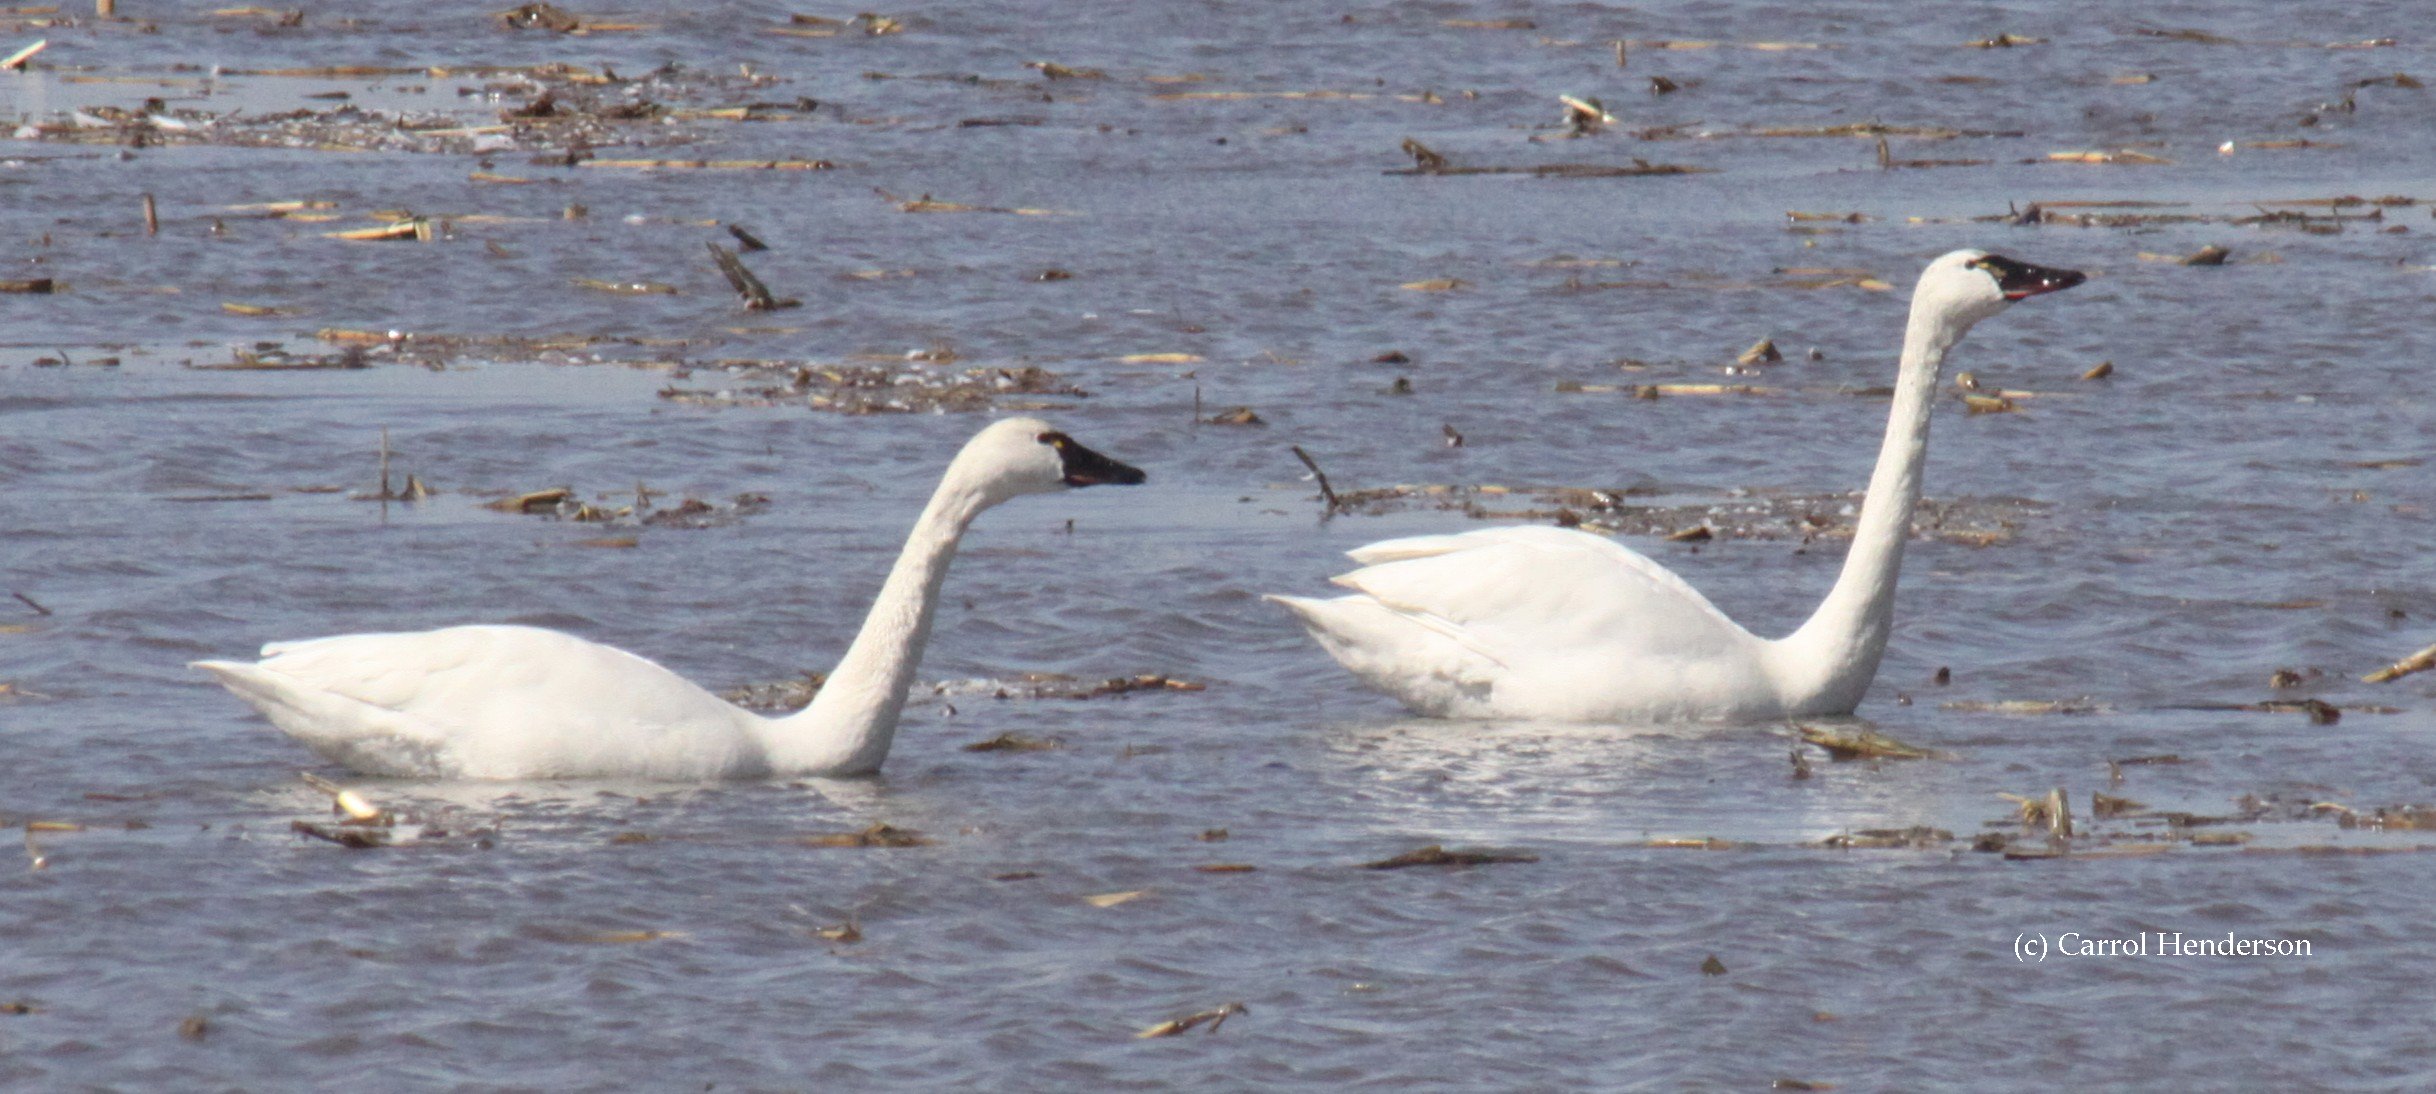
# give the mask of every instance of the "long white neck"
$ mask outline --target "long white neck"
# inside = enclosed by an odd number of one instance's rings
[[[1889,638],[1898,573],[1922,485],[1922,472],[1941,366],[1948,351],[1968,332],[1968,324],[1953,323],[1932,301],[1916,299],[1909,318],[1886,433],[1843,568],[1833,589],[1801,628],[1777,644],[1791,689],[1844,708],[1857,703],[1874,677]]]
[[[952,470],[921,514],[878,595],[858,635],[808,707],[788,717],[763,722],[764,742],[775,774],[857,775],[876,772],[886,757],[933,622],[938,594],[963,533],[991,501]]]

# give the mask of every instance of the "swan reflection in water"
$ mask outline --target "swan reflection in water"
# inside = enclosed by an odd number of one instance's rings
[[[1978,798],[1954,783],[1950,765],[1927,762],[1878,766],[1833,764],[1784,724],[1574,723],[1401,717],[1339,724],[1323,731],[1320,775],[1346,810],[1339,821],[1413,841],[1504,844],[1525,847],[1567,842],[1609,846],[1669,838],[1709,838],[1780,846],[1815,842],[1843,831],[1920,826],[1949,827],[1985,813]],[[1796,779],[1791,756],[1801,752],[1812,774]],[[1858,719],[1805,719],[1805,724],[1851,725]]]

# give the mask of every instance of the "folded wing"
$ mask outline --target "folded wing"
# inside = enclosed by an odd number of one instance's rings
[[[753,756],[749,715],[648,659],[554,631],[512,626],[467,626],[418,633],[350,635],[268,645],[259,664],[201,663],[288,732],[324,755],[355,768],[389,774],[454,776],[575,775],[620,771],[678,776],[719,773]]]
[[[1611,540],[1577,531],[1543,527],[1509,527],[1384,541],[1349,552],[1361,568],[1333,579],[1355,595],[1327,600],[1278,598],[1296,611],[1333,656],[1358,676],[1428,714],[1504,714],[1598,704],[1636,689],[1633,681],[1679,681],[1681,669],[1705,679],[1712,664],[1746,665],[1759,641],[1716,609],[1702,594],[1655,562]]]

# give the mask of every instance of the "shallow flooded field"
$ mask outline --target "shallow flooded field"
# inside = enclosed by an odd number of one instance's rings
[[[0,8],[0,53],[50,43],[0,82],[0,237],[0,693],[0,818],[24,834],[28,868],[0,884],[0,1079],[27,1087],[807,1087],[1337,1084],[1763,1088],[2417,1086],[2436,1066],[2412,1003],[2429,977],[2436,673],[2360,680],[2436,640],[2429,366],[2436,361],[2436,64],[2415,4],[1701,5],[1677,12],[1584,4],[1148,5],[942,4],[877,13],[742,4],[707,13],[382,5],[357,15],[127,1],[118,15]],[[1613,530],[1768,636],[1798,625],[1831,583],[1880,438],[1909,285],[1930,257],[1970,245],[2092,276],[1985,324],[1950,360],[1890,651],[1861,719],[1933,758],[1837,761],[1787,727],[1538,726],[1422,721],[1355,685],[1260,594],[1318,592],[1363,542],[1516,520]],[[836,659],[948,456],[990,417],[1021,409],[1150,472],[1149,486],[1031,498],[984,516],[955,567],[912,707],[881,779],[693,785],[347,780],[183,665],[285,638],[490,621],[558,627],[765,699]],[[416,818],[371,850],[297,833],[332,817],[307,770]],[[2308,957],[2161,956],[2171,934],[2308,942]],[[705,245],[728,249],[781,307],[749,308]],[[1429,845],[1510,860],[1363,869]],[[2149,957],[2073,957],[2065,937],[2146,940]],[[2022,816],[2062,787],[2075,836]],[[1166,1038],[1135,1035],[1230,1003],[1245,1009]],[[1294,445],[1353,503],[1333,518]]]

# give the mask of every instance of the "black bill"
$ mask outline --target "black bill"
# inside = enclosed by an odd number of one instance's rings
[[[1146,474],[1139,469],[1101,454],[1074,441],[1063,433],[1054,433],[1043,439],[1058,452],[1062,462],[1063,480],[1067,485],[1077,487],[1108,484],[1127,485],[1140,484],[1146,480]]]
[[[1977,265],[1986,270],[1997,280],[2000,290],[2007,300],[2016,301],[2073,287],[2086,280],[2086,274],[2073,270],[2036,266],[1991,254],[1982,258]]]

